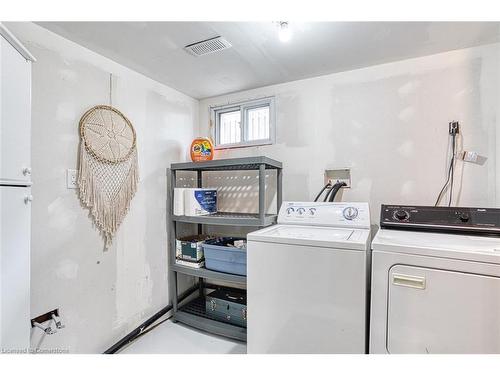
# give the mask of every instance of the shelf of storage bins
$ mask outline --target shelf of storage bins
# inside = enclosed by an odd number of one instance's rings
[[[199,297],[181,306],[174,314],[174,318],[175,320],[199,329],[212,333],[235,339],[242,341],[246,341],[247,329],[244,327],[239,326],[226,322],[216,320],[208,315],[205,308],[205,297]]]
[[[177,272],[188,275],[206,279],[229,282],[245,285],[246,283],[246,276],[232,274],[220,272],[215,271],[204,268],[193,268],[177,264],[173,264],[171,267],[171,270]]]
[[[202,225],[223,225],[264,227],[276,223],[277,214],[265,214],[265,176],[266,170],[276,170],[277,213],[281,205],[282,197],[282,163],[266,157],[260,156],[252,157],[217,160],[194,163],[174,163],[167,172],[168,188],[168,218],[170,271],[173,275],[170,285],[170,294],[172,298],[174,320],[213,333],[240,340],[246,341],[246,328],[236,326],[228,323],[215,320],[206,315],[204,301],[204,290],[203,285],[205,279],[228,282],[241,286],[246,284],[246,277],[209,270],[205,268],[197,269],[176,264],[175,259],[177,224],[182,223],[198,224],[198,230],[201,234]],[[255,214],[247,213],[228,213],[220,212],[215,214],[195,217],[173,215],[173,190],[176,185],[177,171],[192,171],[197,173],[197,187],[202,187],[203,172],[224,171],[234,171],[236,170],[257,170],[259,175],[259,213]],[[200,288],[200,296],[193,302],[178,307],[177,274],[184,274],[199,278]]]
[[[258,214],[223,212],[219,212],[211,215],[195,216],[177,216],[173,215],[172,220],[179,222],[215,225],[249,226],[268,226],[276,223],[277,218],[277,214],[266,214],[262,220]]]

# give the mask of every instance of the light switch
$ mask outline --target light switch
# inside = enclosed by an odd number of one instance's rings
[[[67,183],[67,188],[70,189],[74,189],[78,188],[77,184],[77,180],[78,174],[77,170],[73,169],[67,169],[66,177]]]

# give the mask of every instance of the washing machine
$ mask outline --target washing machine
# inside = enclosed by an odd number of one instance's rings
[[[370,353],[500,353],[500,210],[489,208],[462,208],[382,205],[380,229],[372,241],[372,274],[370,336]]]
[[[277,224],[247,235],[247,302],[248,306],[247,335],[247,352],[252,353],[365,353],[367,349],[367,300],[370,254],[370,216],[368,203],[338,203],[284,202],[279,212]]]

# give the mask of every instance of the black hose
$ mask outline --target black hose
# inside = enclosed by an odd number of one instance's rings
[[[325,196],[323,200],[323,202],[327,202],[328,198],[330,193],[333,188],[333,187],[332,185],[328,191],[327,189]]]
[[[341,188],[345,186],[347,186],[345,182],[336,182],[330,190],[327,197],[329,202],[333,202],[335,197],[340,189]]]
[[[328,182],[321,190],[318,194],[314,200],[314,202],[317,202],[320,197],[325,190],[332,185]]]
[[[160,318],[164,315],[168,313],[173,308],[172,304],[169,304],[150,318],[119,341],[115,344],[106,350],[103,354],[114,354],[141,335],[154,323]],[[178,303],[185,299],[193,293],[198,290],[198,285],[194,285],[181,294],[180,294],[178,298]]]

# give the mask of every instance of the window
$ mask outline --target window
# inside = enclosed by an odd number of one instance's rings
[[[265,98],[256,100],[247,101],[223,106],[211,107],[212,124],[214,124],[214,136],[216,149],[227,148],[253,146],[270,144],[274,144],[275,134],[274,105],[274,98]]]

